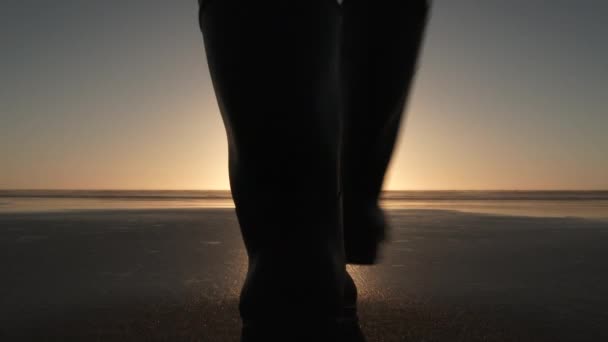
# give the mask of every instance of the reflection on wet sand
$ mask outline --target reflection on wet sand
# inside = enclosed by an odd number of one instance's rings
[[[236,341],[239,333],[238,298],[246,267],[246,259],[233,209],[184,209],[180,210],[132,210],[0,215],[0,266],[3,270],[3,281],[0,285],[0,335],[5,340],[27,340],[54,337],[64,340],[187,340]],[[380,264],[373,267],[348,267],[360,290],[360,314],[365,332],[372,341],[598,341],[607,339],[608,276],[602,271],[608,268],[608,223],[594,220],[483,215],[434,210],[391,210],[390,215],[392,244],[387,245]]]

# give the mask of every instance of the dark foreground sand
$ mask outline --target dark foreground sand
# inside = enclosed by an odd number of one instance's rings
[[[245,258],[233,210],[199,209],[191,210],[105,211],[34,214],[0,214],[0,341],[238,341],[237,298],[244,270]],[[608,222],[577,219],[510,217],[430,210],[390,211],[393,226],[392,241],[381,264],[371,268],[351,268],[361,291],[361,318],[370,341],[608,341]]]

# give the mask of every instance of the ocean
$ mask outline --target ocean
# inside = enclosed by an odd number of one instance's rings
[[[382,196],[381,205],[387,209],[421,209],[448,210],[477,213],[507,215],[543,217],[575,217],[608,220],[608,191],[385,191]],[[228,191],[182,190],[159,191],[121,190],[0,190],[0,213],[25,213],[83,210],[158,209],[204,208],[233,208],[234,204]]]

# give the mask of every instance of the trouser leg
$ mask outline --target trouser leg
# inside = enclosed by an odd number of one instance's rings
[[[281,338],[280,334],[290,331],[294,335],[282,337],[284,341],[298,341],[324,327],[332,326],[342,316],[345,269],[339,182],[339,128],[338,60],[339,8],[334,0],[287,1],[283,0],[210,0],[201,6],[200,19],[212,80],[228,136],[230,183],[243,238],[249,258],[248,270],[244,287],[241,294],[240,309],[244,325],[244,340]]]
[[[342,161],[342,178],[344,193],[344,234],[347,262],[359,264],[370,264],[376,261],[377,248],[379,241],[383,240],[385,227],[384,218],[378,204],[385,173],[390,160],[414,73],[428,11],[427,1],[421,0],[396,1],[391,0],[345,0],[343,4],[343,32],[341,48],[342,84],[344,91],[344,133]]]

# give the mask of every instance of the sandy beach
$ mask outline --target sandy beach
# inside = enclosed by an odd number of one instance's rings
[[[155,209],[151,210],[103,210],[38,213],[0,213],[0,260],[2,272],[0,287],[0,341],[66,341],[237,341],[239,330],[237,301],[245,266],[245,256],[233,209]],[[377,266],[350,268],[361,291],[360,313],[364,329],[370,341],[608,341],[608,222],[599,220],[492,215],[440,210],[389,210],[392,243],[387,246],[381,263]]]

